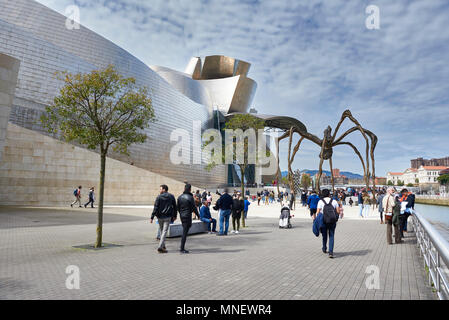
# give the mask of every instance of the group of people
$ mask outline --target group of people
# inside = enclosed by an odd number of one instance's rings
[[[79,207],[82,208],[81,197],[82,186],[78,186],[73,192],[75,199],[71,204],[72,209],[74,205],[78,203]],[[95,193],[94,187],[91,187],[88,194],[88,202],[84,204],[84,208],[88,208],[86,207],[90,204],[92,209],[93,207],[94,209]]]
[[[160,233],[160,238],[159,245],[157,249],[158,253],[166,253],[167,251],[165,244],[166,237],[170,224],[175,222],[179,214],[183,230],[181,239],[180,252],[184,254],[189,253],[185,248],[186,241],[188,233],[192,225],[193,214],[200,220],[207,224],[208,230],[210,234],[215,233],[219,236],[227,236],[229,229],[229,220],[232,215],[233,233],[238,234],[240,229],[240,221],[243,215],[246,220],[247,214],[250,203],[246,196],[244,200],[240,193],[236,192],[231,196],[226,188],[214,205],[213,209],[219,211],[219,232],[216,231],[217,224],[217,220],[213,218],[210,211],[210,207],[212,200],[210,193],[206,193],[206,197],[201,197],[201,205],[196,202],[200,191],[197,191],[194,196],[191,192],[191,185],[186,183],[183,194],[176,199],[172,194],[168,192],[168,185],[160,185],[160,193],[156,199],[150,221],[152,224],[156,216],[158,220]]]
[[[397,193],[394,187],[389,187],[386,192],[382,191],[379,197],[379,209],[381,220],[381,224],[385,223],[387,226],[387,244],[393,244],[392,234],[394,228],[394,243],[401,243],[404,236],[404,232],[407,232],[407,224],[408,218],[413,212],[415,204],[415,195],[404,188],[400,193]]]

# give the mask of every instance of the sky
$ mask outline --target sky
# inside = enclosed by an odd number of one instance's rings
[[[349,109],[362,126],[374,132],[380,138],[376,150],[376,176],[385,176],[388,171],[403,171],[410,166],[410,159],[419,157],[434,158],[449,156],[449,0],[417,0],[413,1],[369,0],[298,1],[294,0],[148,0],[38,0],[43,4],[63,14],[67,6],[75,4],[79,6],[81,24],[112,41],[149,65],[159,65],[183,71],[191,56],[225,55],[252,63],[249,76],[259,84],[253,105],[260,113],[290,116],[302,121],[310,132],[322,138],[324,129],[329,125],[334,129],[344,110]],[[318,169],[320,147],[307,141],[302,144],[292,169]],[[343,171],[363,172],[358,158],[349,147],[341,146],[334,149],[333,165]],[[379,7],[379,29],[368,29],[365,23],[370,14],[365,11],[370,4]],[[354,133],[346,138],[364,151],[364,141],[360,134]],[[281,170],[287,168],[287,140],[281,144]],[[349,129],[352,125],[347,119],[339,132]]]

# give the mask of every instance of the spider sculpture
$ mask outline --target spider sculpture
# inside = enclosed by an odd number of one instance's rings
[[[301,144],[304,139],[310,140],[321,147],[320,158],[319,171],[317,179],[316,188],[318,193],[320,190],[320,181],[322,174],[324,161],[328,159],[330,167],[333,192],[335,187],[332,162],[333,148],[340,145],[346,145],[351,147],[361,161],[364,173],[364,179],[368,190],[370,177],[374,177],[373,182],[373,189],[375,189],[375,166],[374,151],[378,141],[377,136],[370,131],[362,127],[358,121],[354,118],[349,110],[344,111],[338,124],[333,134],[332,129],[329,125],[324,131],[324,137],[321,139],[314,135],[294,127],[291,128],[278,138],[278,142],[288,137],[289,139],[288,164],[288,178],[291,190],[294,190],[293,175],[291,165],[298,150]],[[343,141],[344,138],[357,130],[361,133],[366,142],[366,160],[364,160],[360,152],[351,142]],[[337,134],[343,122],[347,118],[354,123],[355,126],[345,132],[337,138]],[[295,146],[292,154],[292,139],[295,132],[299,134],[301,138]],[[370,159],[371,163],[372,173],[370,171]],[[279,178],[279,170],[278,175]]]

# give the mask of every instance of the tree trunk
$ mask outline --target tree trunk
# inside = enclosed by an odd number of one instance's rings
[[[245,199],[245,195],[244,193],[245,189],[244,180],[245,170],[245,166],[240,166],[241,171],[241,175],[242,179],[241,180],[241,193],[243,201]],[[244,228],[246,227],[244,214],[243,210],[241,216],[242,228]]]
[[[101,150],[101,161],[100,178],[99,197],[98,212],[97,223],[97,227],[96,231],[97,237],[95,245],[95,248],[100,248],[102,245],[102,236],[103,214],[104,192],[105,175],[106,163],[106,152],[105,150]]]

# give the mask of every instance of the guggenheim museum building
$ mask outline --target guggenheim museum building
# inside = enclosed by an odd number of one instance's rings
[[[47,105],[51,104],[63,84],[55,76],[56,72],[86,73],[112,64],[124,77],[135,77],[138,86],[145,86],[151,89],[156,121],[146,130],[148,138],[145,143],[131,146],[129,155],[111,154],[107,162],[105,201],[112,204],[147,204],[153,202],[161,183],[167,184],[173,194],[180,194],[186,180],[196,188],[212,188],[238,182],[240,178],[232,166],[218,166],[211,171],[205,169],[206,164],[172,164],[169,158],[172,145],[169,134],[176,129],[183,129],[191,133],[193,121],[201,121],[202,130],[221,127],[228,113],[248,113],[257,88],[256,82],[248,77],[251,64],[230,57],[220,56],[195,57],[186,62],[186,69],[182,72],[159,66],[149,66],[108,40],[82,26],[73,30],[66,28],[66,17],[32,0],[0,0],[0,204],[13,205],[60,205],[72,200],[73,189],[79,185],[83,186],[85,200],[89,187],[98,187],[99,173],[99,154],[77,145],[65,143],[47,134],[39,120]],[[248,173],[247,182],[257,182],[254,171]]]

